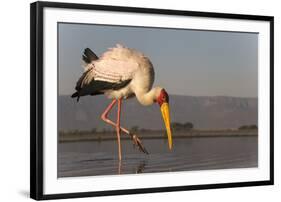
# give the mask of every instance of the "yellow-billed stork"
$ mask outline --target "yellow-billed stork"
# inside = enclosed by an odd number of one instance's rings
[[[136,50],[125,47],[121,45],[117,44],[116,47],[108,49],[99,59],[97,55],[88,48],[85,49],[82,58],[85,64],[85,70],[83,74],[78,80],[75,88],[76,92],[71,97],[77,97],[77,102],[81,96],[105,94],[109,98],[113,100],[106,109],[101,116],[102,120],[116,128],[118,144],[118,157],[121,162],[121,153],[120,132],[122,131],[132,137],[134,142],[142,152],[149,154],[143,146],[140,140],[136,135],[131,133],[125,128],[120,126],[120,119],[122,99],[130,98],[135,96],[141,104],[147,106],[155,103],[159,104],[164,122],[167,132],[169,149],[172,149],[172,135],[170,126],[169,103],[169,96],[163,87],[152,87],[154,80],[154,70],[151,61],[142,53]],[[107,117],[109,112],[117,102],[118,104],[118,111],[116,124]]]

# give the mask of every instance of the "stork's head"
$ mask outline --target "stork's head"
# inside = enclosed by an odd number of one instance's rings
[[[172,136],[170,124],[170,120],[169,105],[169,96],[165,89],[161,88],[157,93],[156,99],[155,102],[157,102],[159,104],[161,111],[164,122],[166,128],[168,139],[169,148],[171,151],[172,147]]]

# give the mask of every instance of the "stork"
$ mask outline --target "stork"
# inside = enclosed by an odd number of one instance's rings
[[[117,43],[116,47],[111,48],[102,54],[100,58],[90,49],[86,48],[82,56],[84,63],[85,71],[76,83],[75,92],[71,97],[77,99],[77,103],[81,96],[91,95],[91,96],[103,94],[107,96],[112,101],[101,115],[101,119],[107,123],[115,127],[117,136],[119,162],[122,158],[120,137],[121,131],[132,137],[134,144],[138,146],[141,151],[148,154],[148,153],[137,136],[124,127],[120,126],[120,121],[122,101],[129,98],[136,97],[139,103],[145,106],[153,105],[152,104],[157,102],[160,108],[167,133],[168,141],[168,146],[171,151],[172,147],[172,135],[170,126],[169,103],[169,96],[165,89],[161,87],[152,87],[155,75],[152,63],[147,56],[137,50],[125,47]],[[109,111],[117,104],[118,107],[116,123],[108,118]]]

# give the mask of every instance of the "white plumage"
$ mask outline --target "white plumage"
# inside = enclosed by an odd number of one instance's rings
[[[83,74],[77,82],[76,87],[76,91],[71,97],[77,97],[77,102],[81,96],[104,94],[113,99],[111,103],[104,112],[101,117],[105,122],[115,127],[117,132],[118,142],[119,160],[121,160],[121,154],[120,131],[122,131],[133,138],[134,144],[138,145],[139,149],[145,153],[148,153],[137,136],[131,133],[125,128],[120,126],[120,116],[122,99],[126,99],[135,96],[142,105],[150,105],[154,103],[158,103],[161,109],[161,111],[166,128],[168,137],[169,148],[172,149],[172,138],[170,126],[169,105],[168,106],[169,97],[166,91],[160,87],[152,87],[154,80],[154,70],[150,59],[140,52],[117,44],[115,48],[111,48],[107,51],[99,58],[88,47],[84,51],[84,55],[82,56],[85,63],[85,70]],[[118,102],[117,122],[115,123],[106,117],[112,108]]]
[[[90,62],[92,63],[85,64],[85,71],[89,71],[83,81],[83,85],[87,85],[90,84],[92,80],[99,81],[103,81],[113,83],[121,83],[128,80],[131,80],[129,84],[122,88],[117,90],[107,89],[102,91],[110,98],[125,98],[131,97],[136,94],[140,99],[143,97],[137,94],[143,93],[147,93],[151,88],[153,84],[154,80],[154,71],[153,66],[149,58],[140,52],[136,50],[125,47],[119,44],[117,44],[115,48],[111,48],[107,51],[98,59]],[[141,103],[145,104],[148,102],[145,100],[141,100]]]

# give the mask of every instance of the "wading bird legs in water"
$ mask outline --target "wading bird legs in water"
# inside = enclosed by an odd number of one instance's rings
[[[148,154],[147,150],[145,148],[142,144],[140,140],[137,136],[138,135],[130,133],[127,129],[121,126],[120,125],[120,116],[121,112],[122,98],[118,98],[120,99],[113,99],[113,100],[108,106],[102,114],[101,117],[102,120],[116,128],[118,145],[118,152],[119,160],[121,160],[121,146],[120,137],[120,133],[122,130],[125,134],[130,135],[134,143],[134,145],[137,145],[140,151],[144,152],[144,153]],[[118,123],[115,123],[107,117],[110,111],[114,106],[116,103],[117,101],[118,103],[117,122]]]

